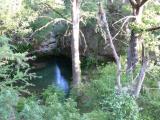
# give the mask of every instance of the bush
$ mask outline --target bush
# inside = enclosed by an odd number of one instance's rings
[[[61,90],[54,86],[50,86],[46,89],[45,90],[42,94],[43,98],[43,99],[46,103],[50,98],[52,95],[56,94],[57,98],[59,102],[64,102],[65,98],[65,93]]]
[[[91,110],[96,109],[100,107],[100,102],[106,97],[110,94],[111,94],[114,89],[115,73],[115,67],[112,63],[111,65],[101,66],[97,68],[98,70],[90,76],[92,76],[91,80],[90,81],[83,84],[82,85],[80,88],[80,97],[78,98],[79,100],[80,105],[79,105],[82,111],[87,111],[87,112]]]
[[[33,100],[31,99],[32,100],[27,99],[24,104],[23,109],[18,115],[20,120],[22,119],[25,120],[45,120],[43,118],[44,110],[42,105],[39,105],[38,101]]]
[[[146,96],[141,96],[138,101],[139,105],[141,109],[140,112],[140,116],[142,120],[158,120],[160,117],[160,113],[159,115],[160,111],[160,98],[156,98],[155,100],[154,95],[151,95],[150,97]],[[153,96],[153,98],[151,97]]]
[[[18,96],[18,92],[12,89],[2,89],[0,93],[0,120],[11,120],[9,119],[18,120],[43,120],[43,116],[44,110],[41,108],[44,108],[40,105],[39,105],[37,101],[27,99],[23,98],[23,99]]]
[[[80,119],[80,115],[77,108],[76,109],[77,105],[75,101],[74,103],[74,100],[70,98],[69,98],[65,100],[65,94],[61,91],[57,89],[54,87],[49,87],[43,94],[45,102],[45,112],[44,116],[45,120],[54,120],[58,119],[63,120],[78,120]]]
[[[10,87],[14,88],[14,89],[22,91],[23,90],[28,86],[30,85],[28,81],[30,79],[34,76],[35,75],[29,72],[30,68],[29,63],[28,65],[27,61],[32,58],[30,57],[26,57],[27,53],[15,53],[14,51],[15,47],[13,45],[9,44],[10,41],[11,40],[4,36],[0,36],[0,55],[1,53],[0,60],[0,89]],[[15,84],[20,83],[17,85]]]
[[[138,106],[134,98],[129,95],[130,94],[123,93],[119,94],[119,95],[114,93],[113,94],[104,99],[103,100],[103,101],[101,105],[102,105],[102,109],[107,112],[109,112],[112,117],[113,120],[138,120],[139,114],[138,116],[139,110]]]
[[[15,90],[9,89],[2,89],[0,92],[0,120],[9,120],[11,118],[15,118],[17,113],[15,108],[16,108],[17,103],[19,98],[17,92]]]
[[[111,115],[107,114],[108,113],[100,110],[96,110],[98,111],[93,111],[89,113],[85,113],[82,118],[82,120],[110,120],[110,116]]]

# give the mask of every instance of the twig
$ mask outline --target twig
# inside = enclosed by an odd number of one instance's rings
[[[53,19],[49,22],[43,26],[36,30],[31,34],[29,38],[32,39],[35,34],[40,31],[46,28],[51,24],[56,24],[60,22],[65,21],[66,23],[73,24],[71,22],[66,20],[62,18],[56,18],[58,19]]]
[[[128,20],[132,18],[137,18],[134,16],[126,16],[122,18],[112,24],[112,26],[126,19],[128,19]]]
[[[71,21],[59,12],[53,8],[53,7],[46,3],[40,3],[40,5],[44,5],[49,8],[57,14],[63,18],[64,18],[69,21],[71,22]]]
[[[116,33],[116,35],[112,37],[112,40],[114,40],[117,37],[127,22],[129,21],[129,19],[131,19],[131,18],[135,18],[135,16],[127,16],[115,22],[115,23],[112,24],[113,25],[123,20],[125,20],[123,23],[119,31]],[[125,19],[126,19],[126,20]]]
[[[84,48],[84,54],[86,51],[88,46],[87,45],[84,33],[80,30],[80,33],[83,39],[85,47]]]

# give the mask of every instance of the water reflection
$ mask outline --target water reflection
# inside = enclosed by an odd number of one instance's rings
[[[67,93],[69,89],[69,86],[67,80],[63,77],[65,76],[62,76],[59,66],[56,64],[55,67],[55,75],[54,73],[55,77],[56,86],[61,89],[65,92]],[[54,82],[53,84],[55,84]]]

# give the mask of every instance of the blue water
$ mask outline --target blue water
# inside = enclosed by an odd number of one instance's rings
[[[36,78],[31,82],[36,86],[32,87],[31,86],[31,91],[36,92],[42,92],[42,90],[47,88],[50,84],[51,87],[52,85],[57,87],[58,88],[62,90],[66,93],[70,90],[69,89],[72,73],[71,68],[71,61],[69,59],[62,57],[50,57],[45,59],[36,61],[36,64],[40,64],[39,65],[43,64],[43,66],[33,71],[36,72],[37,76],[41,76],[38,78]]]

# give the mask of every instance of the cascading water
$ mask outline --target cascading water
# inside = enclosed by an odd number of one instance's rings
[[[41,93],[45,89],[49,86],[55,86],[63,91],[67,94],[68,94],[69,90],[69,84],[71,80],[72,74],[72,69],[71,64],[72,66],[70,59],[68,59],[64,57],[49,57],[51,58],[40,59],[35,63],[38,67],[38,69],[35,69],[34,73],[35,71],[37,75],[37,76],[41,76],[36,78],[31,81],[35,86],[33,87],[28,88],[33,92]]]
[[[59,86],[57,87],[61,89],[66,93],[67,93],[69,89],[69,86],[67,81],[62,75],[59,67],[56,63],[55,68],[55,78],[56,86]]]

